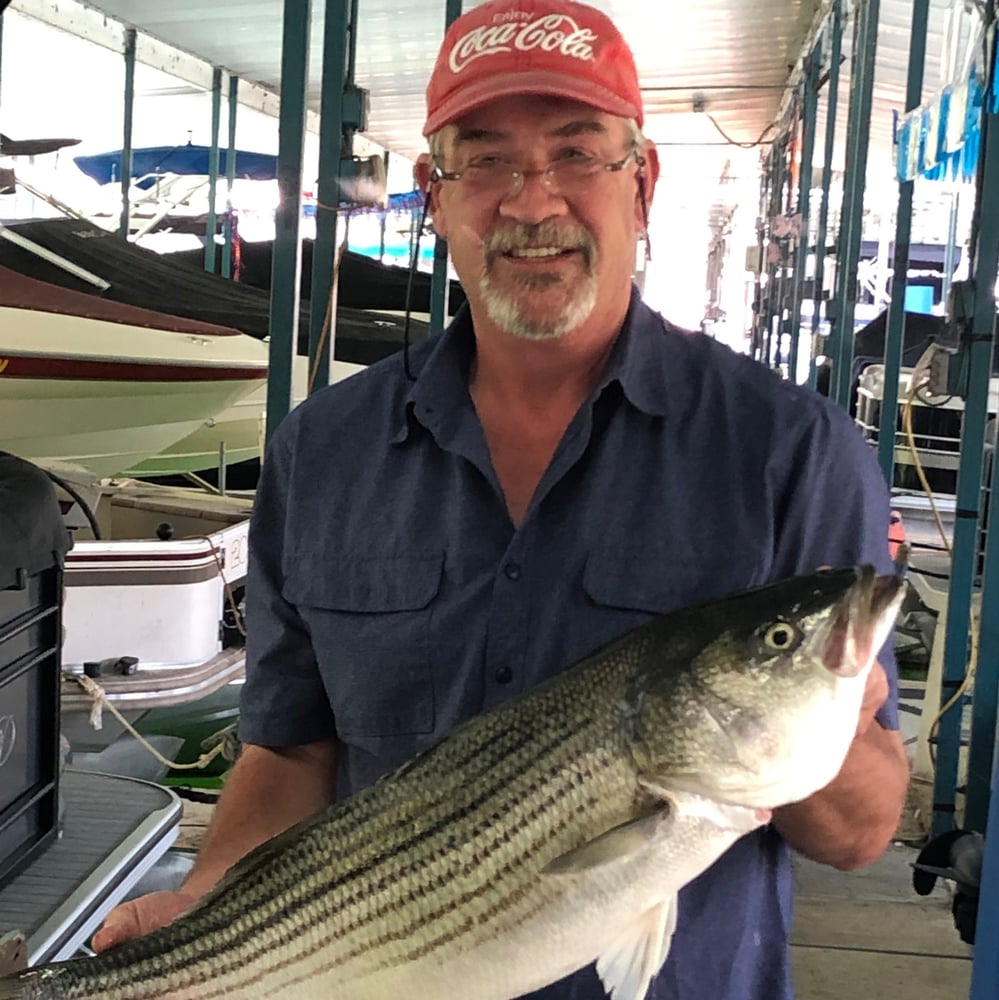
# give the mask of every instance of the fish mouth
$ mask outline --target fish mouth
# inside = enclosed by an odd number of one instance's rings
[[[892,630],[905,592],[904,577],[896,574],[878,576],[869,564],[859,570],[859,578],[839,602],[823,647],[822,658],[825,667],[836,676],[853,677],[865,673]]]

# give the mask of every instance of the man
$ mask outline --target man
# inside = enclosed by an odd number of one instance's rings
[[[845,413],[706,338],[676,330],[641,303],[630,278],[658,168],[655,147],[641,136],[641,97],[631,53],[609,19],[591,8],[564,0],[492,0],[460,18],[448,32],[428,89],[428,155],[417,166],[438,233],[446,239],[469,302],[445,334],[412,350],[409,369],[396,356],[306,401],[282,424],[268,453],[254,513],[248,616],[251,633],[240,729],[245,748],[227,783],[199,862],[181,892],[117,910],[95,941],[102,948],[168,919],[206,890],[246,850],[336,798],[351,794],[446,734],[456,723],[555,674],[651,615],[825,565],[870,561],[887,570],[887,494],[876,464]],[[810,800],[777,811],[772,825],[744,839],[681,895],[678,930],[650,997],[773,1000],[789,996],[787,941],[790,919],[789,843],[814,858],[849,869],[880,855],[895,828],[907,781],[887,673],[875,668],[852,747],[839,777]],[[604,990],[591,967],[537,995],[550,1000],[603,1000]]]

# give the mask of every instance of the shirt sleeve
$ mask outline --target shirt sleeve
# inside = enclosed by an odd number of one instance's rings
[[[335,734],[333,715],[317,666],[310,635],[296,608],[283,597],[285,546],[290,516],[290,496],[293,490],[295,456],[293,430],[296,421],[288,417],[268,448],[256,493],[249,534],[249,563],[246,594],[247,645],[246,679],[241,696],[239,736],[242,741],[265,746],[293,746],[332,738]]]
[[[888,548],[890,493],[874,454],[844,409],[823,401],[813,421],[804,421],[805,431],[789,450],[774,450],[783,471],[771,470],[784,479],[783,497],[777,519],[775,566],[778,576],[811,572],[822,566],[841,566],[869,563],[882,575],[896,572]],[[884,728],[898,729],[898,672],[894,652],[894,637],[889,637],[878,657],[888,676],[890,694],[876,718]]]

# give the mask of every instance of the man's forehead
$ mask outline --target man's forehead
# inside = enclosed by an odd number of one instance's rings
[[[526,95],[518,98],[498,100],[473,110],[461,118],[448,129],[454,142],[459,143],[516,139],[526,132],[545,138],[570,138],[583,135],[612,136],[626,129],[625,121],[582,103],[533,95]],[[527,112],[523,115],[516,115],[515,110]]]

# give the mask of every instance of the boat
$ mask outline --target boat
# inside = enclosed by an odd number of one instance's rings
[[[125,240],[92,223],[72,218],[21,221],[6,225],[7,233],[48,253],[46,257],[9,239],[0,239],[0,265],[28,276],[91,295],[99,293],[93,282],[60,266],[60,259],[97,276],[102,299],[152,309],[203,322],[224,325],[261,340],[270,334],[270,296],[268,290],[206,272],[201,261],[175,254],[161,254]],[[334,346],[335,359],[368,365],[403,348],[404,322],[396,312],[399,293],[376,299],[381,281],[370,282],[371,297],[363,309],[337,302]],[[304,299],[300,306],[297,354],[308,355],[309,305]],[[430,336],[429,323],[419,315],[411,318],[411,341],[415,343]],[[342,291],[355,283],[353,273],[340,275]],[[310,253],[312,241],[303,241],[303,255]],[[419,314],[419,300],[412,307]]]
[[[262,459],[266,424],[267,388],[264,384],[222,412],[206,420],[196,431],[148,459],[125,471],[123,475],[140,478],[154,478],[207,470],[242,462]],[[298,356],[293,358],[292,381],[292,405],[298,405],[308,394],[308,357]],[[337,382],[362,370],[366,366],[334,359],[331,364],[331,382]]]
[[[215,698],[235,706],[246,663],[241,605],[248,566],[248,535],[252,493],[212,494],[203,490],[116,478],[99,480],[79,472],[65,478],[57,495],[75,542],[65,559],[63,612],[62,685],[62,730],[72,748],[77,766],[158,780],[166,771],[126,729],[107,706],[111,705],[135,727],[154,709],[160,714],[151,731],[161,752],[173,758],[180,743],[167,730],[172,711],[183,710],[185,718],[202,719],[206,699]],[[99,698],[91,682],[101,687]]]
[[[77,465],[100,477],[111,476],[147,460],[198,429],[203,423],[266,383],[267,346],[237,330],[126,305],[40,281],[0,265],[0,448],[42,465],[63,464]]]

